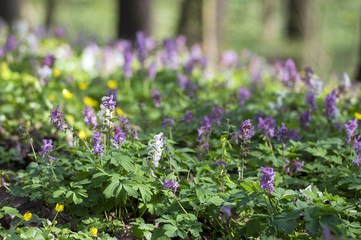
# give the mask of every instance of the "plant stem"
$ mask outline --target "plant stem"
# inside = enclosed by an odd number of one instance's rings
[[[176,195],[173,193],[174,195],[174,197],[179,205],[186,214],[187,215],[188,215],[187,211],[186,211],[179,201]]]

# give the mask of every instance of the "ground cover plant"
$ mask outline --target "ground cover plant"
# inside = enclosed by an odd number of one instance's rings
[[[352,86],[346,74],[340,77],[340,83],[327,83],[318,78],[311,68],[297,69],[292,60],[270,64],[260,57],[245,51],[240,54],[230,51],[224,52],[218,65],[212,66],[203,55],[200,45],[187,50],[184,37],[157,42],[142,33],[138,33],[136,44],[120,41],[101,47],[92,42],[84,49],[73,48],[60,36],[38,36],[30,31],[13,35],[1,34],[0,95],[1,164],[0,235],[3,239],[272,239],[357,239],[361,236],[360,215],[360,167],[361,155],[358,122],[361,118],[357,88]]]

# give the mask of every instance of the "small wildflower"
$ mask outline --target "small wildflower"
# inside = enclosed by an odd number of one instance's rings
[[[301,114],[300,119],[300,121],[302,128],[306,129],[309,127],[307,126],[310,121],[311,123],[312,117],[311,119],[310,112],[307,110],[306,110]]]
[[[84,117],[84,121],[86,124],[86,126],[92,126],[93,131],[97,125],[97,119],[95,114],[94,113],[94,109],[88,105],[82,110],[82,112]]]
[[[277,132],[276,132],[275,136],[276,136],[278,141],[280,141],[282,139],[283,142],[283,139],[287,139],[288,135],[288,129],[286,128],[284,123],[283,122],[281,127],[278,126]]]
[[[85,97],[83,100],[83,103],[86,105],[91,105],[89,106],[94,107],[98,106],[99,103],[97,103],[99,102],[89,97]]]
[[[108,87],[112,89],[118,88],[117,87],[117,82],[114,80],[109,80],[107,83]]]
[[[56,59],[54,55],[52,54],[50,54],[46,56],[43,60],[43,65],[45,65],[51,68],[52,66],[53,68]]]
[[[90,231],[91,236],[92,236],[96,237],[98,232],[98,229],[94,227],[92,227]]]
[[[63,211],[64,207],[64,205],[60,204],[56,204],[55,210],[58,212],[59,212]]]
[[[94,146],[93,144],[94,150],[93,148],[93,153],[99,154],[101,156],[103,156],[104,149],[103,151],[104,144],[101,144],[103,140],[103,133],[98,133],[100,132],[91,135],[90,143],[91,142],[93,142]]]
[[[163,129],[167,129],[168,126],[172,131],[173,127],[171,126],[175,124],[174,119],[174,117],[170,117],[172,118],[165,118],[162,122],[162,127]]]
[[[87,89],[89,84],[85,83],[80,83],[79,85],[79,89],[82,90],[83,90]]]
[[[158,167],[159,165],[159,160],[161,159],[164,146],[166,142],[166,139],[163,133],[161,131],[159,134],[154,136],[155,137],[148,142],[148,148],[146,149],[150,150],[148,154],[148,159],[154,160],[153,161],[153,163],[155,167]]]
[[[240,136],[241,140],[245,142],[246,141],[252,138],[252,137],[255,133],[254,129],[252,125],[252,124],[249,119],[243,122],[240,127],[239,138]]]
[[[43,146],[42,144],[41,148],[43,151],[44,152],[39,152],[42,156],[43,158],[48,157],[52,160],[54,161],[58,160],[57,159],[49,155],[50,152],[54,150],[54,146],[52,145],[52,141],[51,139],[47,140],[48,139],[43,139]]]
[[[240,103],[242,106],[246,103],[244,102],[251,97],[251,94],[249,90],[248,90],[244,87],[243,87],[239,89],[238,94],[238,98],[240,102]]]
[[[346,124],[344,125],[347,133],[347,139],[344,139],[348,142],[346,143],[350,143],[352,139],[352,138],[355,134],[354,133],[356,129],[357,131],[358,126],[357,122],[357,118],[353,119],[355,120],[349,120],[348,123],[350,124]]]
[[[119,149],[122,144],[123,144],[126,139],[126,136],[124,132],[118,127],[113,130],[114,137],[111,138],[112,145],[116,148]]]
[[[23,218],[25,221],[29,221],[32,217],[32,212],[31,214],[29,210],[28,212],[26,212],[23,216]]]
[[[261,178],[261,182],[260,183],[261,189],[266,191],[269,192],[273,192],[273,188],[275,172],[274,172],[273,168],[269,167],[265,167],[261,166],[261,174],[264,174],[262,175],[258,175],[259,178]]]
[[[313,91],[310,91],[306,97],[306,98],[305,102],[308,109],[314,113],[317,111],[317,108],[315,96],[313,93]]]
[[[231,206],[222,206],[220,209],[220,211],[224,213],[227,217],[231,217],[232,215]]]
[[[335,88],[331,93],[326,96],[324,100],[324,106],[323,104],[324,110],[324,115],[329,119],[336,114],[336,108],[337,94]]]
[[[355,112],[354,115],[358,120],[361,120],[361,114],[357,112]]]
[[[59,105],[58,105],[55,110],[56,111],[51,111],[50,109],[51,116],[50,114],[51,119],[50,123],[54,125],[55,127],[61,131],[64,131],[66,126],[65,123],[64,116],[63,118],[63,114],[60,110],[59,112]]]
[[[153,102],[157,108],[159,108],[161,104],[162,98],[160,92],[156,89],[152,89],[152,98]]]
[[[272,137],[274,136],[274,132],[276,124],[276,121],[272,118],[271,117],[261,118],[261,117],[257,120],[259,121],[258,128],[261,132],[262,129],[264,134],[266,137]]]
[[[58,77],[62,74],[61,73],[59,69],[54,69],[53,71],[53,75],[54,77]]]
[[[79,135],[80,138],[84,139],[87,135],[85,131],[84,130],[80,130]]]
[[[187,110],[186,111],[185,116],[179,119],[185,122],[185,126],[188,127],[188,126],[191,121],[195,119],[195,118],[192,113]]]
[[[176,181],[172,181],[167,179],[165,179],[165,181],[160,183],[163,185],[163,189],[167,188],[169,190],[171,188],[175,189],[174,190],[173,193],[175,194],[177,190],[177,189],[179,186]]]
[[[218,161],[217,158],[215,163],[213,164],[218,165],[222,164],[226,165],[228,164],[224,161]]]

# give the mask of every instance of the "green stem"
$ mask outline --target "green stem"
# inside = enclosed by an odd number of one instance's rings
[[[187,211],[186,211],[179,201],[175,194],[173,192],[174,196],[174,197],[179,205],[186,214],[187,215],[188,215]]]
[[[50,229],[48,230],[48,234],[51,233],[51,230],[56,219],[59,213],[60,212],[57,212],[50,226]]]

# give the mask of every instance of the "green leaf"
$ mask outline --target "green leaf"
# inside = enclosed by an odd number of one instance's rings
[[[139,197],[138,196],[138,194],[136,190],[132,187],[130,185],[124,184],[123,186],[125,190],[126,190],[129,195],[135,198]]]
[[[10,207],[2,207],[4,208],[0,209],[2,212],[3,210],[5,214],[9,214],[14,215],[20,218],[22,218],[22,216],[17,209]]]
[[[118,195],[121,189],[121,185],[119,188],[120,183],[119,185],[119,180],[115,180],[113,181],[107,186],[103,192],[104,196],[107,198],[115,197],[116,196],[114,193],[115,189],[118,188],[117,193],[118,193],[117,196]]]
[[[178,231],[178,228],[170,224],[165,224],[163,227],[163,228],[165,231],[165,235],[169,237],[174,237],[178,236],[177,232],[178,233],[177,229]]]

